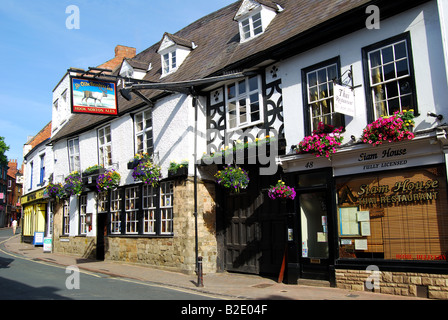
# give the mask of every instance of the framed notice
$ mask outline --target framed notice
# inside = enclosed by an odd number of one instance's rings
[[[341,236],[348,236],[359,235],[360,231],[359,229],[358,216],[358,208],[356,207],[348,207],[346,208],[340,208],[340,224]]]
[[[71,99],[72,113],[94,114],[103,115],[118,115],[117,83],[115,81],[101,80],[93,78],[79,77],[70,77],[71,89]]]

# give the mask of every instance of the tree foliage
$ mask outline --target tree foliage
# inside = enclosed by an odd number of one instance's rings
[[[5,138],[0,136],[0,164],[8,165],[8,160],[6,155],[5,154],[9,149],[10,148],[5,142]]]

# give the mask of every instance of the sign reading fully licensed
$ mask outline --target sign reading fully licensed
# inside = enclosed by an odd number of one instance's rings
[[[101,80],[93,78],[77,77],[70,77],[71,87],[71,95],[72,113],[77,113],[107,115],[117,115],[118,113],[117,85],[115,81]]]

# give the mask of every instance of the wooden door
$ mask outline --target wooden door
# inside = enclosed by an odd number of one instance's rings
[[[258,261],[260,256],[259,247],[259,224],[255,212],[252,198],[249,193],[243,193],[239,194],[231,194],[226,197],[226,225],[225,248],[225,263],[227,271],[230,271],[259,274],[259,265]]]

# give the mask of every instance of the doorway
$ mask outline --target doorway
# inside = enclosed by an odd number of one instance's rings
[[[298,250],[300,270],[300,278],[308,279],[325,280],[330,281],[330,266],[333,260],[334,252],[332,252],[333,244],[333,227],[332,210],[333,206],[331,200],[332,188],[330,171],[308,173],[299,175],[298,180],[296,211],[298,219]]]

